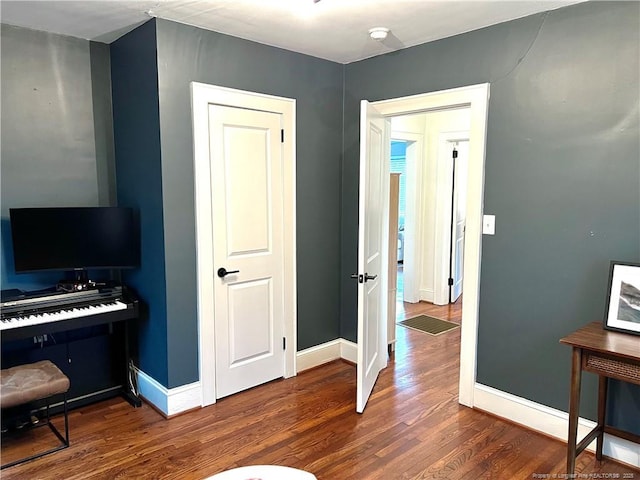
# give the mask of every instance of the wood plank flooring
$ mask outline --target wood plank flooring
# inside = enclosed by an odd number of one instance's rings
[[[71,447],[32,462],[2,470],[3,480],[28,479],[202,479],[229,468],[252,464],[279,464],[311,471],[319,480],[368,479],[505,479],[564,478],[565,444],[489,415],[459,405],[457,401],[460,328],[433,337],[398,325],[396,350],[388,366],[381,374],[365,412],[360,415],[355,412],[355,367],[340,360],[305,372],[292,379],[279,380],[221,400],[216,404],[166,420],[147,404],[136,410],[121,399],[112,399],[70,412]],[[582,453],[577,462],[578,478],[640,478],[640,471],[610,460],[597,462],[591,453]],[[399,319],[422,313],[460,322],[460,304],[447,307],[419,304],[405,306],[398,315]],[[26,453],[23,447],[6,443],[2,448],[3,463],[11,456]]]

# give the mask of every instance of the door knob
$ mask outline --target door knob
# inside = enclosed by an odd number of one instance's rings
[[[365,273],[364,280],[365,282],[369,280],[375,280],[377,277],[377,275],[370,275],[367,273]]]
[[[220,278],[224,278],[225,276],[230,274],[239,273],[239,270],[228,271],[223,267],[222,267],[217,270],[217,274]]]
[[[351,273],[350,278],[358,280],[359,283],[364,283],[364,279],[363,275],[356,274],[352,274]]]

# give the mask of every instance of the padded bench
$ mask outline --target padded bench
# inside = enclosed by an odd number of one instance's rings
[[[67,394],[70,384],[69,380],[56,365],[46,359],[35,363],[22,365],[1,370],[0,391],[0,408],[5,409],[19,406],[40,400],[46,400],[46,421],[41,425],[47,425],[60,441],[61,445],[46,451],[4,464],[0,468],[2,469],[40,457],[68,447],[69,443],[69,436],[67,402]],[[50,421],[49,408],[51,397],[60,394],[64,394],[64,412],[65,434],[64,438]]]

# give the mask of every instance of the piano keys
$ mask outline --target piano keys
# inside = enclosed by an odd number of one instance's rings
[[[138,314],[138,302],[128,297],[120,286],[107,289],[100,289],[69,293],[55,293],[6,301],[0,304],[0,334],[2,341],[13,340],[39,335],[116,322],[136,318]]]
[[[2,319],[0,323],[0,331],[5,330],[30,326],[65,320],[87,316],[95,314],[99,314],[126,309],[128,305],[117,300],[112,302],[102,303],[95,305],[91,304],[84,306],[45,312],[24,313],[17,316],[8,316]]]

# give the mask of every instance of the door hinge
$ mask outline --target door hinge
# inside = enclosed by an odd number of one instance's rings
[[[454,280],[453,278],[449,278],[448,280],[448,284],[449,286],[453,286],[454,284]]]
[[[284,143],[284,129],[281,129],[281,143]]]
[[[283,337],[283,350],[286,350],[286,337]]]

